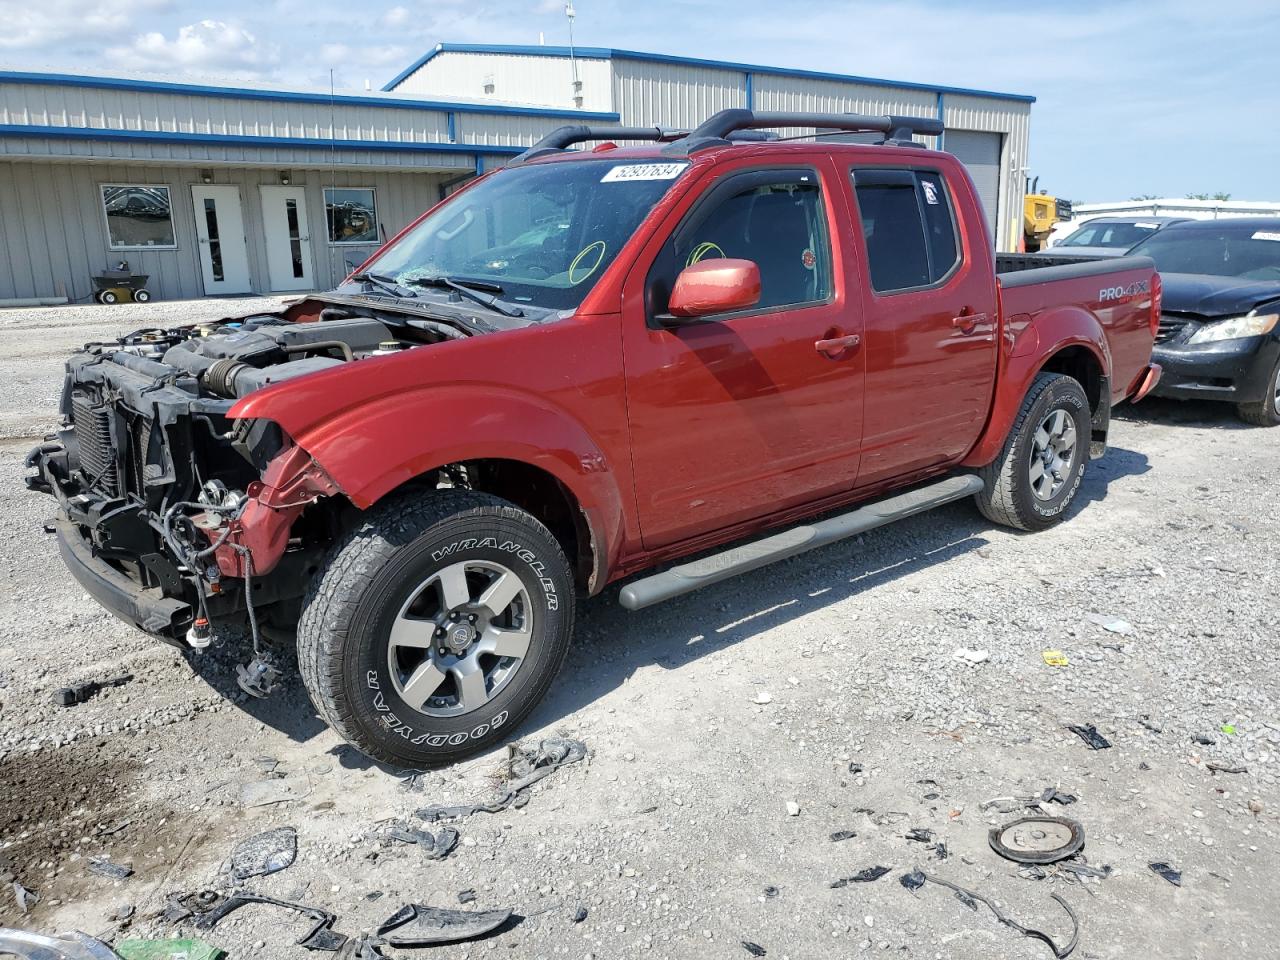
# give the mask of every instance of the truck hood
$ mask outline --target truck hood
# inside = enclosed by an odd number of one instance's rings
[[[1240,278],[1193,274],[1161,273],[1163,289],[1162,306],[1164,310],[1173,313],[1184,313],[1213,318],[1246,314],[1259,305],[1280,299],[1280,281],[1264,281],[1244,280]]]

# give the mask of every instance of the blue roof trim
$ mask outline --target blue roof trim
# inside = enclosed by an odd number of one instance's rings
[[[298,138],[243,135],[227,135],[162,131],[10,124],[0,124],[0,136],[24,136],[63,139],[202,144],[224,146],[296,147],[353,150],[398,151],[475,154],[516,155],[528,148],[520,146],[504,146],[456,143],[378,141],[316,138]]]
[[[20,71],[0,71],[0,84],[16,84],[23,83],[226,98],[305,103],[325,105],[361,106],[496,115],[528,116],[618,121],[618,113],[581,111],[568,108],[518,107],[487,103],[454,102],[336,94],[332,97],[323,93],[295,91],[280,91],[238,87],[226,87],[172,82]]]
[[[624,59],[722,69],[759,74],[848,82],[915,90],[977,96],[1031,103],[1036,101],[1035,96],[958,87],[874,78],[834,73],[651,53],[612,48],[574,47],[574,56],[587,59]],[[441,43],[382,88],[389,91],[441,52],[504,54],[523,56],[569,57],[569,47],[530,45],[508,45]]]

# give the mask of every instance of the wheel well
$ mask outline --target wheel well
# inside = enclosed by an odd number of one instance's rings
[[[1053,355],[1042,368],[1043,372],[1059,373],[1071,377],[1081,384],[1089,401],[1092,421],[1091,440],[1091,457],[1098,458],[1105,450],[1110,419],[1110,386],[1101,364],[1095,354],[1084,346],[1073,346],[1064,349]]]
[[[580,588],[586,590],[592,585],[595,555],[594,543],[588,522],[572,492],[551,473],[524,462],[504,459],[480,459],[449,464],[407,482],[393,492],[415,489],[435,489],[443,487],[461,487],[491,494],[506,500],[535,517],[547,527],[563,549]]]

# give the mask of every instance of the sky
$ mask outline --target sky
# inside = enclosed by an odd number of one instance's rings
[[[1034,95],[1030,166],[1043,191],[1080,202],[1221,192],[1240,200],[1280,200],[1280,64],[1280,4],[1274,0],[1071,0],[1049,5],[1018,0],[873,2],[854,0],[645,0],[576,0],[576,43]],[[327,89],[332,68],[340,87],[377,89],[439,42],[537,43],[566,44],[567,26],[562,0],[347,0],[225,0],[203,3],[151,0],[0,0],[0,68],[152,76],[169,80],[264,81]]]

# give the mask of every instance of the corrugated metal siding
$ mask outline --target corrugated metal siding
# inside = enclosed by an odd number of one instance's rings
[[[614,59],[614,107],[623,125],[660,126],[678,128],[693,127],[721,109],[746,107],[746,78],[744,73],[737,71]]]
[[[454,52],[446,51],[435,56],[394,88],[396,93],[429,96],[457,96],[480,102],[489,99],[559,108],[574,108],[571,65],[568,59],[538,56]],[[582,81],[583,109],[590,111],[612,111],[612,71],[608,60],[578,58],[578,77]],[[485,80],[491,76],[495,85],[492,93],[485,93]]]
[[[0,85],[0,124],[38,125],[271,137],[329,138],[386,142],[447,142],[448,128],[447,111],[373,107],[341,103],[325,104],[195,96],[158,92],[23,83]]]
[[[476,115],[458,115],[456,122],[457,142],[493,146],[528,146],[558,127],[573,122],[572,118]],[[593,125],[609,125],[601,121],[593,121]]]
[[[200,182],[200,170],[188,167],[0,161],[0,299],[65,296],[73,300],[87,299],[92,291],[89,276],[126,258],[135,272],[150,274],[149,288],[158,299],[177,299],[204,296],[190,187]],[[452,177],[439,174],[293,169],[292,182],[305,188],[316,280],[319,289],[336,285],[348,271],[347,262],[358,264],[377,247],[373,245],[332,245],[327,242],[323,193],[325,186],[373,187],[382,231],[388,239],[438,200],[440,185]],[[99,188],[103,183],[141,183],[169,186],[177,248],[170,250],[110,250]],[[259,185],[279,183],[278,169],[212,168],[214,182],[239,186],[253,292],[269,292],[265,240]]]
[[[132,161],[177,164],[260,164],[281,167],[323,167],[445,171],[473,169],[475,158],[469,154],[417,151],[341,149],[333,150],[322,147],[261,147],[249,145],[222,145],[195,143],[154,143],[142,141],[101,141],[32,136],[0,136],[0,158],[103,158],[127,163]]]
[[[756,75],[753,81],[755,101],[754,109],[765,111],[860,113],[875,115],[893,114],[936,118],[936,95],[932,92],[879,87],[861,84],[774,75]]]
[[[1016,248],[1022,229],[1022,210],[1025,188],[1023,168],[1028,165],[1029,147],[1030,104],[1024,102],[997,100],[958,94],[946,94],[944,103],[946,128],[964,130],[1005,133],[1001,166],[1000,209],[995,238],[997,250],[1011,250]]]

